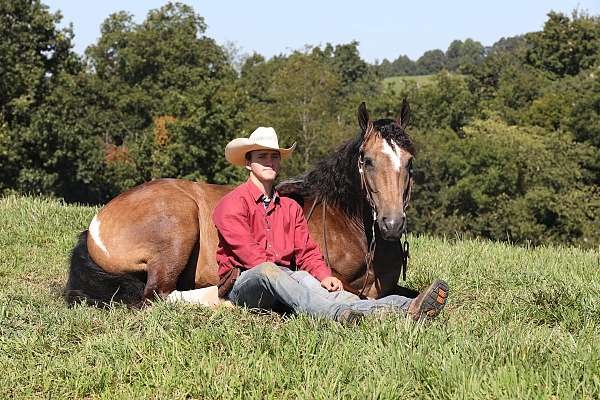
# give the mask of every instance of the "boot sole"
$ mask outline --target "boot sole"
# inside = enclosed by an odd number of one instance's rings
[[[438,279],[427,288],[420,299],[414,299],[418,302],[410,307],[413,311],[409,313],[412,318],[417,321],[423,318],[433,318],[437,316],[445,306],[449,292],[449,288],[446,282]]]

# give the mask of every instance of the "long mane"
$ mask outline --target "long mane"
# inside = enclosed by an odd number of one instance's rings
[[[277,189],[281,195],[297,199],[307,197],[324,199],[328,204],[336,206],[351,218],[357,218],[362,217],[364,196],[358,171],[359,150],[363,142],[363,134],[360,133],[353,138],[347,141],[334,150],[332,154],[317,162],[313,169],[299,176],[284,181],[279,184]],[[390,119],[382,119],[373,121],[374,131],[389,143],[395,143],[402,148],[414,154],[413,142],[403,129]]]

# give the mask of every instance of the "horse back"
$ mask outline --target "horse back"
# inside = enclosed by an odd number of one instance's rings
[[[98,212],[90,224],[87,244],[91,258],[107,272],[118,273],[147,272],[148,268],[154,264],[159,264],[161,268],[181,267],[182,263],[186,265],[187,278],[194,281],[185,286],[200,287],[215,284],[218,278],[215,255],[218,239],[211,217],[214,208],[222,196],[231,191],[231,187],[174,179],[161,179],[146,183],[121,194],[112,200]]]

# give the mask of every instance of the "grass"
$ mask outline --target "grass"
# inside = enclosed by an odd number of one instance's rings
[[[433,79],[436,75],[415,75],[411,76],[395,76],[382,79],[384,88],[393,90],[397,92],[402,90],[405,86],[409,84],[413,84],[420,88],[433,83]]]
[[[558,247],[521,248],[484,241],[461,241],[419,237],[411,240],[413,254],[406,285],[421,289],[436,276],[447,280],[451,287],[450,302],[439,318],[428,324],[414,324],[400,317],[371,318],[358,328],[346,328],[329,321],[297,316],[258,315],[240,308],[214,311],[198,307],[160,303],[148,309],[136,311],[117,306],[107,311],[83,306],[68,308],[59,295],[66,279],[69,252],[78,232],[85,228],[95,212],[94,208],[65,205],[59,201],[35,198],[5,197],[0,204],[0,398],[174,398],[309,398],[388,399],[407,398],[474,399],[520,398],[600,399],[600,252]]]

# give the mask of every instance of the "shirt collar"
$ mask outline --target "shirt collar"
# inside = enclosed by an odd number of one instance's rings
[[[256,203],[262,202],[264,194],[262,192],[249,178],[246,184],[247,188],[249,193],[250,193],[251,197],[255,202]],[[274,190],[272,201],[273,202],[277,201],[278,203],[279,196],[278,191]]]

